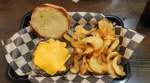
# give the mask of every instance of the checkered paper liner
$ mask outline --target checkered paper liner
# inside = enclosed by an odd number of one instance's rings
[[[26,28],[22,29],[14,34],[14,35],[7,40],[4,41],[4,46],[7,52],[5,56],[8,63],[19,76],[29,75],[29,80],[34,83],[53,83],[51,82],[60,83],[101,83],[108,83],[113,80],[112,79],[112,78],[105,76],[84,75],[76,74],[71,74],[69,71],[68,73],[64,75],[51,77],[47,77],[39,75],[36,75],[34,71],[33,72],[32,53],[33,50],[40,40],[35,33],[33,33],[30,29],[30,27],[24,27]],[[126,29],[116,25],[115,28],[115,32],[118,37],[119,37],[120,43],[120,47],[119,51],[121,55],[122,55],[128,59],[130,58],[133,52],[136,47],[144,38],[144,36],[143,36],[135,31],[134,31],[130,29]],[[78,12],[70,12],[69,14],[71,15],[72,19],[72,26],[70,27],[73,27],[79,24],[84,25],[84,28],[89,29],[95,26],[100,19],[104,17],[104,15],[100,13],[96,13]],[[72,29],[67,33],[71,35],[74,30],[74,28],[70,28]]]

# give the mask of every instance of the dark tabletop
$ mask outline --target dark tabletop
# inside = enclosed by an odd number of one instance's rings
[[[22,16],[27,12],[31,10],[37,6],[41,3],[43,3],[47,2],[52,3],[63,6],[64,7],[69,11],[76,11],[95,12],[101,12],[107,15],[116,15],[123,19],[124,19],[125,27],[134,29],[141,33],[145,35],[146,37],[143,42],[139,45],[135,51],[131,60],[131,67],[132,75],[128,83],[149,83],[150,79],[149,80],[150,70],[150,51],[149,53],[150,47],[150,27],[146,27],[141,24],[140,19],[143,13],[148,0],[82,0],[78,3],[74,3],[70,0],[0,0],[0,40],[9,38],[14,33],[18,30]],[[1,50],[2,47],[0,47],[0,81],[2,83],[11,83],[11,82],[8,78],[6,72],[7,63],[4,56],[3,50]]]

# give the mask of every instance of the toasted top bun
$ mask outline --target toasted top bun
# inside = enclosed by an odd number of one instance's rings
[[[30,24],[34,31],[38,33],[41,36],[45,38],[58,38],[62,37],[63,34],[69,29],[70,25],[70,20],[69,16],[70,17],[65,9],[62,7],[51,4],[44,4],[40,5],[41,6],[35,8],[33,11],[30,22]]]

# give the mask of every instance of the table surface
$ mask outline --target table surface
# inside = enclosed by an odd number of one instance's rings
[[[139,21],[142,14],[146,5],[148,0],[82,0],[78,3],[75,3],[70,0],[0,0],[0,40],[2,39],[6,39],[8,38],[12,35],[18,30],[22,16],[27,12],[31,10],[40,4],[43,3],[47,2],[56,4],[65,7],[69,12],[74,11],[96,12],[101,12],[107,15],[116,15],[124,19],[124,23],[126,28],[129,28],[134,29],[143,34],[147,36],[143,41],[137,48],[134,53],[132,58],[131,59],[131,67],[132,75],[128,83],[149,83],[150,79],[149,80],[150,68],[150,51],[149,53],[150,45],[150,38],[147,37],[150,36],[150,26],[149,28],[141,26]],[[0,82],[3,83],[12,83],[8,78],[6,72],[7,63],[5,59],[4,54],[2,50],[0,50],[0,67],[1,65],[0,72]],[[0,49],[2,48],[1,46]]]

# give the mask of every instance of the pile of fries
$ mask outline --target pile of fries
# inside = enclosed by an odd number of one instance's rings
[[[98,26],[93,28],[90,30],[88,30],[84,29],[82,25],[79,25],[75,27],[75,31],[71,37],[69,35],[65,34],[64,37],[71,45],[73,49],[72,56],[71,60],[72,60],[73,63],[71,69],[69,70],[73,73],[75,73],[86,74],[87,72],[91,72],[93,74],[97,74],[106,75],[106,74],[114,78],[121,76],[125,76],[125,73],[123,67],[119,64],[121,61],[122,56],[116,50],[119,45],[119,40],[116,36],[115,34],[115,30],[113,24],[105,18],[98,22]]]

